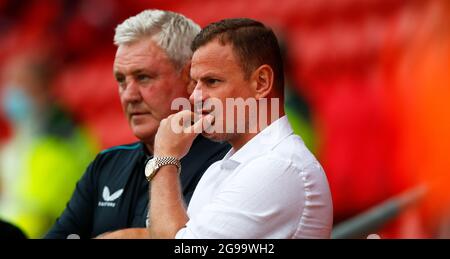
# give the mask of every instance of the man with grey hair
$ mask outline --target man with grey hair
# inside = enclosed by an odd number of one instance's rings
[[[122,229],[128,229],[126,233],[139,234],[148,224],[149,185],[144,170],[146,162],[153,157],[153,149],[154,139],[161,120],[175,112],[171,108],[172,101],[179,97],[188,98],[190,81],[189,72],[192,53],[190,45],[200,28],[197,24],[183,16],[172,12],[157,10],[147,10],[128,19],[117,27],[114,42],[117,48],[114,64],[114,75],[118,84],[121,103],[134,135],[141,141],[128,145],[118,146],[102,151],[90,165],[82,178],[77,184],[75,191],[64,212],[45,238],[91,238],[103,234],[102,237],[122,237],[119,232],[109,232]],[[194,142],[191,151],[181,162],[182,172],[180,176],[184,201],[188,205],[195,187],[205,170],[214,162],[221,159],[230,147],[225,144],[218,144],[199,136]]]

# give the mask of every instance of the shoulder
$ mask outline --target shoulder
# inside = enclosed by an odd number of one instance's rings
[[[291,159],[277,155],[268,153],[250,160],[240,165],[235,178],[239,178],[238,182],[244,182],[261,186],[267,185],[273,187],[275,183],[281,180],[290,185],[297,185],[300,183],[301,169],[294,164]],[[288,187],[284,184],[281,184],[285,187]]]
[[[282,160],[291,164],[291,166],[300,169],[301,171],[310,170],[322,169],[317,159],[306,146],[300,136],[293,134],[283,140],[265,155],[274,158],[272,159]]]
[[[141,142],[134,142],[136,143],[132,143],[123,145],[114,146],[101,151],[96,157],[94,161],[95,162],[100,163],[104,163],[109,161],[113,158],[117,163],[117,160],[121,161],[123,160],[125,161],[130,159],[134,156],[141,154],[143,151]]]
[[[90,165],[87,173],[91,175],[91,177],[97,178],[106,173],[109,177],[117,172],[122,172],[130,170],[134,163],[134,161],[142,155],[143,155],[142,142],[136,142],[130,144],[115,146],[104,150],[97,154],[96,158],[94,160]]]
[[[128,144],[115,146],[111,147],[100,152],[99,155],[106,155],[123,154],[127,154],[132,153],[141,149],[142,147],[142,143],[140,142],[135,142]]]
[[[247,182],[258,184],[266,184],[276,188],[274,183],[278,182],[283,183],[278,185],[281,189],[291,187],[298,190],[304,189],[307,186],[313,186],[310,188],[315,188],[328,191],[328,182],[324,171],[320,164],[315,157],[307,148],[299,136],[291,135],[274,147],[266,152],[240,165],[240,172],[238,175],[239,178],[249,178]],[[249,181],[253,178],[253,181]]]

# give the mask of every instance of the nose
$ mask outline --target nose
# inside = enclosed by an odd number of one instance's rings
[[[142,99],[142,98],[139,87],[134,81],[133,79],[126,87],[123,91],[123,97],[125,102],[132,103],[136,103],[141,101]]]
[[[200,83],[197,83],[197,84],[193,90],[192,94],[190,95],[189,99],[192,105],[193,104],[200,103],[206,100],[207,99],[206,92],[202,90]]]

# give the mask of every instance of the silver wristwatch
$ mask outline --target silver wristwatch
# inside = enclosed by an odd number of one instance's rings
[[[148,181],[150,182],[154,177],[162,166],[169,165],[175,165],[178,169],[178,173],[180,173],[181,169],[181,164],[179,160],[177,158],[173,157],[155,157],[149,160],[148,160],[145,166],[145,175]]]

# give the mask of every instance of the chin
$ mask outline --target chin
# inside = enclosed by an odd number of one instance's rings
[[[143,142],[153,142],[155,136],[158,128],[156,127],[151,127],[137,126],[133,126],[132,129],[134,136]]]
[[[206,138],[212,141],[217,142],[225,142],[231,139],[232,138],[232,134],[230,133],[209,133],[203,132],[202,135]]]

